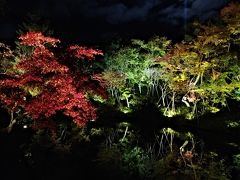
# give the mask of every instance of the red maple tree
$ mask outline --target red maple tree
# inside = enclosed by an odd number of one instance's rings
[[[86,74],[81,67],[75,67],[71,64],[74,60],[79,59],[83,61],[87,60],[90,64],[89,60],[93,60],[98,55],[103,55],[102,51],[75,45],[69,47],[64,55],[60,55],[55,51],[60,40],[49,37],[45,37],[41,32],[28,32],[28,33],[19,37],[20,43],[33,48],[32,52],[28,55],[22,55],[15,67],[15,71],[8,74],[8,76],[0,80],[0,95],[1,101],[9,110],[20,108],[34,120],[41,120],[43,121],[50,120],[56,112],[60,111],[64,114],[71,117],[78,126],[84,125],[87,121],[97,119],[96,110],[91,103],[86,97],[86,92],[90,90],[104,94],[104,88],[101,84],[99,79],[96,79],[94,73],[86,70]]]

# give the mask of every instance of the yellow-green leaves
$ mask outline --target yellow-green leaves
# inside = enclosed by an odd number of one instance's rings
[[[30,85],[32,86],[28,85],[30,86],[24,86],[23,89],[32,96],[33,96],[33,97],[38,95],[41,94],[42,90],[41,86],[36,86]]]

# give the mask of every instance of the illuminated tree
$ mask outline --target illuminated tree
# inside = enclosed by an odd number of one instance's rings
[[[125,112],[129,111],[130,106],[133,107],[147,97],[153,96],[158,91],[159,81],[159,77],[158,67],[154,67],[155,63],[155,59],[156,55],[164,55],[168,45],[171,42],[164,38],[155,37],[146,43],[140,40],[132,40],[132,45],[128,47],[120,48],[116,50],[111,54],[106,55],[105,61],[106,63],[106,68],[102,75],[105,80],[111,95],[117,100],[118,104],[123,108]]]
[[[192,118],[196,112],[201,114],[207,111],[215,112],[220,110],[220,108],[227,105],[227,99],[232,98],[239,98],[239,79],[240,67],[237,48],[239,48],[239,24],[238,24],[240,15],[239,4],[231,4],[222,10],[221,14],[223,21],[223,25],[205,25],[195,24],[200,31],[195,39],[190,42],[184,42],[177,44],[162,58],[158,58],[158,62],[162,67],[163,75],[161,79],[166,82],[168,86],[167,91],[169,99],[166,107],[164,112],[168,115],[173,115],[184,111],[183,110],[180,103],[183,102],[189,111],[188,118]],[[177,102],[180,112],[177,112],[175,106]]]
[[[61,112],[66,115],[71,117],[78,126],[84,125],[87,121],[96,119],[96,110],[86,96],[88,91],[94,91],[96,87],[98,92],[103,89],[95,75],[91,72],[86,73],[77,71],[78,75],[69,62],[76,60],[86,61],[93,60],[98,55],[102,55],[101,51],[78,46],[70,46],[64,55],[58,53],[63,49],[57,50],[57,44],[61,42],[57,39],[43,36],[42,33],[36,32],[28,32],[28,33],[19,37],[20,43],[24,45],[32,47],[33,50],[31,54],[23,54],[19,59],[17,63],[13,65],[14,72],[6,72],[7,77],[0,80],[0,93],[1,101],[4,105],[13,115],[20,111],[23,111],[25,115],[29,116],[38,123],[42,121],[44,123],[49,122],[56,112]],[[2,55],[7,55],[3,51]],[[11,122],[14,120],[13,116]],[[87,74],[89,77],[86,78]]]
[[[111,93],[120,103],[122,99],[126,99],[126,103],[129,108],[130,100],[147,97],[149,100],[153,100],[166,116],[173,116],[178,114],[182,114],[188,118],[194,118],[196,114],[202,114],[206,112],[217,112],[223,107],[227,105],[227,99],[239,99],[239,79],[240,68],[239,59],[239,42],[240,28],[239,24],[240,16],[240,4],[232,3],[221,11],[222,22],[217,25],[202,25],[198,23],[194,24],[196,29],[198,29],[198,33],[194,39],[188,42],[181,42],[171,46],[169,41],[163,38],[156,37],[146,43],[140,40],[134,40],[130,47],[121,48],[110,56],[106,58],[107,67],[103,74],[103,78],[107,81],[108,86]]]

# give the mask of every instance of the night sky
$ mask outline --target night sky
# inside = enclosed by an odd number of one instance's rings
[[[0,0],[1,11],[0,24],[0,40],[10,40],[16,37],[16,31],[27,15],[29,13],[37,14],[50,22],[52,28],[58,38],[62,39],[78,41],[94,42],[109,40],[120,37],[139,38],[146,38],[155,35],[166,36],[173,39],[180,37],[183,33],[184,25],[196,18],[202,21],[208,20],[210,18],[216,18],[220,9],[227,4],[230,0],[37,0]]]

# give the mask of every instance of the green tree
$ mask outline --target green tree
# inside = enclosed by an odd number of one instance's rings
[[[159,72],[158,67],[155,67],[156,64],[155,61],[156,56],[161,56],[165,55],[167,48],[170,43],[170,41],[165,38],[154,37],[154,38],[145,43],[144,41],[138,40],[132,40],[131,46],[125,47],[121,47],[113,52],[112,54],[107,54],[105,60],[106,64],[106,68],[103,73],[103,77],[107,84],[113,98],[116,99],[120,106],[124,104],[120,102],[125,102],[127,108],[134,105],[139,102],[140,98],[149,97],[157,92],[158,85],[159,81]],[[124,99],[126,101],[120,101]]]
[[[125,98],[127,107],[131,106],[130,101],[139,98],[146,98],[153,100],[160,108],[166,116],[172,116],[181,114],[190,119],[195,117],[196,114],[202,114],[208,111],[213,112],[219,111],[222,107],[227,106],[227,99],[240,99],[240,81],[240,74],[239,53],[240,27],[238,22],[240,21],[240,5],[237,3],[231,3],[221,11],[221,22],[216,25],[211,23],[207,25],[196,23],[194,25],[198,32],[192,40],[187,42],[183,41],[174,45],[170,46],[170,41],[164,38],[155,37],[147,42],[139,40],[133,40],[131,46],[121,48],[106,57],[106,69],[103,74],[111,93],[121,104],[121,100]]]
[[[190,118],[192,118],[196,112],[201,114],[207,111],[216,112],[222,107],[227,105],[227,98],[238,98],[239,86],[239,78],[240,68],[238,51],[239,45],[239,26],[238,24],[240,15],[239,10],[239,4],[231,4],[222,10],[221,15],[223,22],[221,25],[205,25],[195,24],[199,31],[196,38],[189,42],[182,42],[176,45],[168,52],[166,56],[159,58],[159,63],[162,67],[161,71],[163,71],[162,81],[166,81],[169,96],[167,96],[168,105],[164,107],[166,115],[173,115],[177,113],[175,106],[178,103],[179,112],[184,112]],[[184,107],[184,103],[186,105],[188,114],[187,112],[182,110]]]

